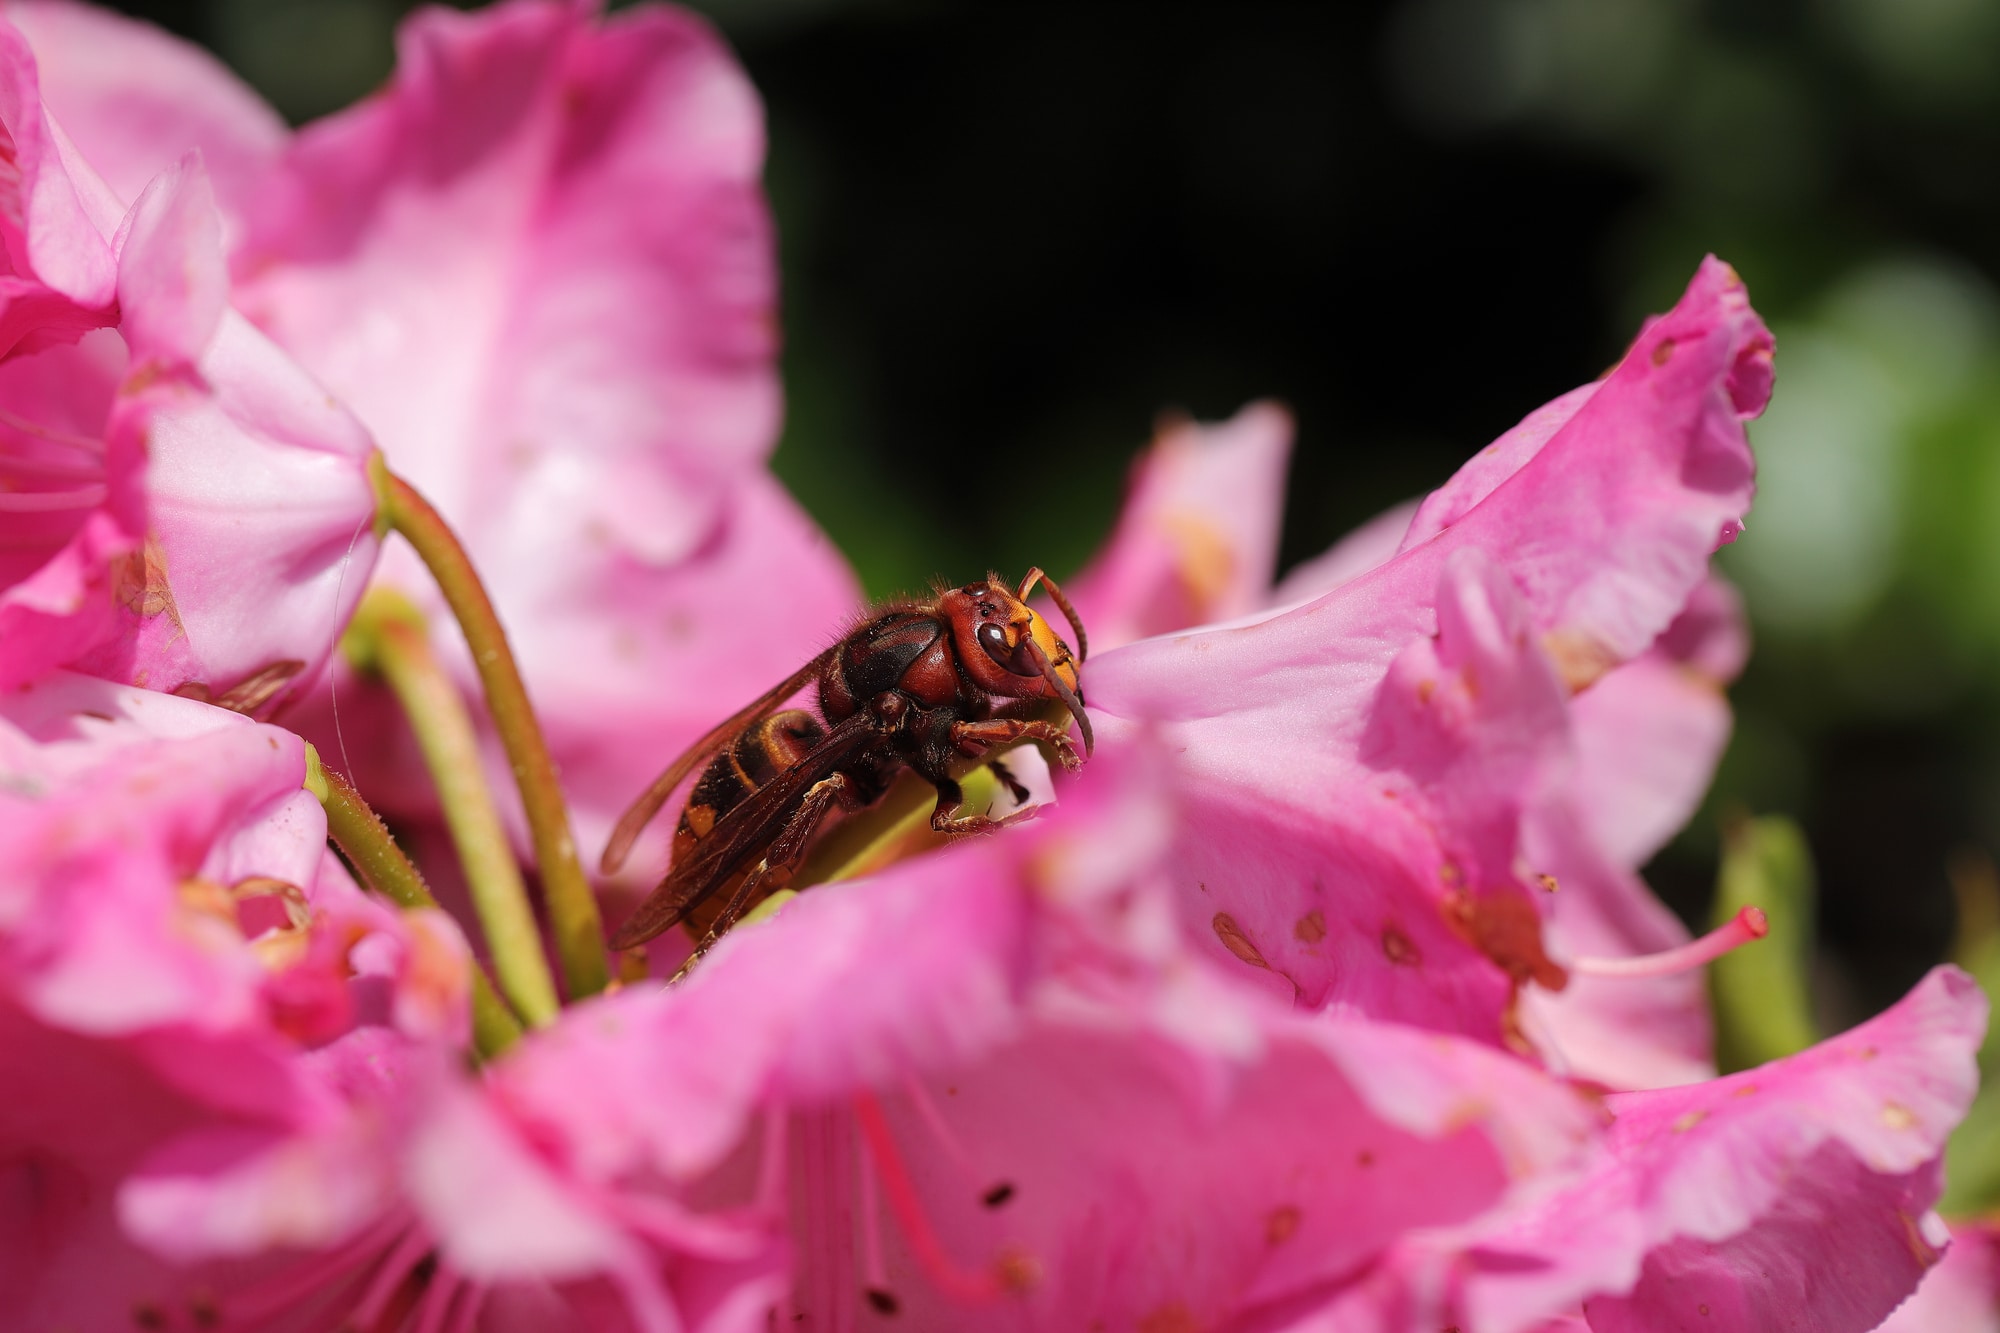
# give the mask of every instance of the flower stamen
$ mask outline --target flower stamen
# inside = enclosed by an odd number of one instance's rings
[[[894,1315],[900,1311],[900,1302],[889,1286],[883,1253],[878,1180],[868,1161],[864,1147],[857,1170],[859,1218],[863,1252],[863,1292],[870,1306],[883,1315]]]
[[[866,1146],[869,1162],[914,1258],[927,1276],[945,1294],[966,1303],[982,1303],[997,1298],[1002,1287],[992,1272],[963,1269],[946,1251],[929,1222],[915,1188],[896,1149],[892,1133],[881,1108],[873,1096],[863,1092],[854,1099],[854,1115]]]
[[[1729,922],[1683,946],[1653,954],[1630,958],[1588,957],[1576,959],[1569,966],[1574,975],[1622,979],[1640,979],[1669,976],[1701,966],[1768,934],[1769,926],[1764,911],[1754,906],[1745,906]]]

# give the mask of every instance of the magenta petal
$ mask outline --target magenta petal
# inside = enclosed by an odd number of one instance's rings
[[[33,54],[19,32],[9,25],[0,25],[0,120],[10,140],[13,166],[6,187],[10,206],[0,213],[0,230],[12,274],[36,282],[82,309],[107,313],[114,299],[115,265],[108,237],[92,222],[88,194],[95,182],[75,182],[67,169],[60,141],[43,108]],[[11,348],[15,340],[9,338],[0,350]]]
[[[49,562],[21,581],[0,590],[0,691],[14,688],[81,654],[114,632],[117,620],[113,597],[113,573],[115,562],[139,545],[136,536],[122,529],[111,515],[95,511]]]
[[[1943,1230],[1928,1212],[1939,1191],[1938,1163],[1946,1138],[1968,1106],[1978,1078],[1973,1057],[1984,1029],[1986,1004],[1974,981],[1954,968],[1939,968],[1893,1009],[1847,1033],[1771,1065],[1690,1087],[1616,1095],[1608,1103],[1615,1117],[1602,1159],[1576,1179],[1514,1217],[1487,1224],[1472,1243],[1478,1262],[1465,1290],[1465,1310],[1475,1328],[1502,1330],[1530,1327],[1533,1314],[1586,1298],[1593,1329],[1763,1328],[1788,1320],[1830,1330],[1874,1328],[1939,1258]]]
[[[1942,1262],[1925,1275],[1916,1292],[1880,1326],[1880,1333],[2000,1333],[2000,1235],[1991,1223],[1963,1222],[1951,1226],[1951,1242]]]
[[[1149,640],[1091,661],[1087,696],[1098,715],[1152,728],[1184,764],[1181,902],[1190,925],[1210,929],[1236,958],[1287,977],[1309,1004],[1348,1001],[1378,1013],[1498,1038],[1512,982],[1561,979],[1540,953],[1532,876],[1544,868],[1520,861],[1523,816],[1557,784],[1570,751],[1563,698],[1650,647],[1686,605],[1750,498],[1751,464],[1741,417],[1761,404],[1743,395],[1751,364],[1769,360],[1770,339],[1727,266],[1707,261],[1674,312],[1650,324],[1612,375],[1541,409],[1420,506],[1397,555],[1303,606],[1252,624]],[[1129,731],[1100,721],[1112,744]]]
[[[1229,421],[1207,426],[1181,419],[1162,426],[1149,449],[1134,462],[1119,520],[1107,543],[1066,590],[1085,622],[1094,649],[1104,650],[1132,640],[1242,615],[1261,605],[1268,593],[1275,564],[1293,425],[1289,412],[1273,402],[1258,402],[1247,406]]]

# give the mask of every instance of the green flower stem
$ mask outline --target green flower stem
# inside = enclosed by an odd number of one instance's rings
[[[1939,1206],[1953,1216],[1981,1215],[2000,1205],[2000,1081],[1994,1076],[2000,1067],[2000,1024],[1990,1022],[1979,1055],[1981,1085],[1970,1110],[1950,1139],[1946,1160],[1946,1192]],[[1990,999],[2000,996],[2000,870],[1985,853],[1967,848],[1952,857],[1947,869],[1957,901],[1958,921],[1952,960],[1972,974]]]
[[[370,462],[371,474],[387,524],[407,539],[431,572],[461,628],[484,686],[487,708],[511,764],[531,832],[555,942],[569,998],[575,1000],[600,992],[609,980],[602,927],[593,893],[580,865],[556,771],[498,617],[464,549],[441,516],[414,489],[390,472],[378,453]]]
[[[1740,949],[1710,964],[1709,983],[1715,1012],[1717,1061],[1724,1073],[1760,1065],[1800,1051],[1819,1039],[1810,1004],[1809,969],[1815,899],[1813,863],[1804,836],[1794,823],[1780,817],[1744,819],[1726,830],[1713,922],[1723,924],[1747,904],[1763,907],[1769,924],[1768,937],[1754,948]]]
[[[439,908],[418,871],[390,836],[387,829],[344,776],[318,766],[315,762],[326,792],[321,798],[327,815],[329,834],[370,889],[406,908]],[[476,960],[472,961],[471,994],[475,1046],[482,1056],[493,1057],[519,1040],[523,1030]]]
[[[531,1026],[546,1026],[557,1017],[559,1003],[523,878],[485,778],[472,718],[457,687],[435,657],[420,611],[394,590],[375,588],[368,592],[342,643],[356,669],[378,671],[389,683],[402,706],[432,776],[484,935],[499,986],[514,1010]]]

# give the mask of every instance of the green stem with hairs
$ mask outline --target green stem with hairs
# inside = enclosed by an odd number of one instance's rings
[[[595,899],[579,862],[555,768],[497,614],[464,549],[445,521],[413,488],[390,472],[378,453],[369,463],[382,514],[390,528],[408,540],[430,571],[458,623],[470,649],[486,695],[487,709],[512,767],[532,837],[558,957],[569,998],[574,1001],[602,991],[609,978],[602,928]]]
[[[344,776],[322,767],[308,746],[309,764],[308,788],[319,796],[327,814],[329,834],[369,889],[405,908],[440,909],[417,869],[391,837],[386,827]],[[476,960],[471,961],[471,998],[475,1046],[481,1057],[493,1057],[518,1041],[523,1031]]]
[[[557,1018],[559,1004],[525,883],[485,778],[472,717],[459,691],[436,658],[420,611],[398,592],[381,587],[370,589],[343,639],[343,648],[355,669],[378,671],[388,682],[402,706],[430,772],[462,866],[500,988],[515,1011],[531,1026],[546,1026]]]

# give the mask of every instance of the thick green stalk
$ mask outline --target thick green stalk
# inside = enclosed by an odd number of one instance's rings
[[[436,659],[420,612],[397,592],[379,587],[368,592],[342,643],[356,668],[378,670],[397,695],[431,773],[486,941],[499,986],[517,1013],[532,1026],[546,1026],[557,1017],[559,1003],[525,884],[486,780],[472,718],[458,689]]]
[[[1713,918],[1720,926],[1746,905],[1762,906],[1769,925],[1768,937],[1756,947],[1738,950],[1712,963],[1708,974],[1715,1014],[1717,1060],[1724,1073],[1748,1068],[1790,1055],[1814,1043],[1819,1036],[1811,1013],[1809,971],[1815,899],[1813,864],[1804,836],[1794,824],[1780,816],[1741,820],[1726,831]]]
[[[321,798],[327,814],[329,835],[358,872],[367,887],[405,908],[439,907],[419,873],[376,816],[344,776],[318,766],[313,762],[325,790]],[[522,1029],[475,959],[472,965],[471,994],[475,1045],[481,1056],[492,1057],[519,1040]],[[309,777],[308,786],[320,793]]]
[[[500,622],[464,549],[441,516],[413,488],[390,472],[378,454],[371,462],[371,473],[387,524],[407,539],[431,572],[461,628],[484,686],[487,708],[511,765],[531,831],[555,943],[569,998],[575,1000],[600,992],[609,980],[602,928],[592,891],[579,862],[555,768]]]

